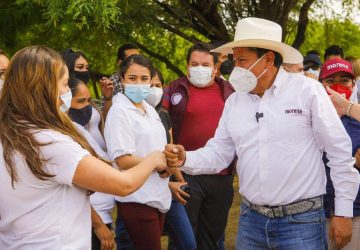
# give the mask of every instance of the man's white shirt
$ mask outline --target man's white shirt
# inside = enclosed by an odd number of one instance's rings
[[[273,84],[264,94],[262,98],[254,94],[236,92],[227,99],[224,110],[214,137],[202,148],[195,151],[187,152],[185,165],[181,169],[191,175],[217,173],[230,164],[236,154],[238,158],[236,170],[239,176],[239,193],[253,204],[274,206],[288,204],[296,201],[321,195],[326,192],[326,176],[322,158],[323,152],[327,152],[332,179],[335,189],[335,215],[342,216],[353,216],[353,202],[358,191],[360,179],[358,172],[354,168],[354,163],[351,141],[340,120],[323,86],[318,82],[302,75],[287,74],[281,66]],[[261,118],[256,119],[256,113],[263,114]]]

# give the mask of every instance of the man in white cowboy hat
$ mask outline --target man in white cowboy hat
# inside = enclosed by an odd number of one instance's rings
[[[217,48],[214,52],[233,53],[236,66],[230,76],[230,81],[237,91],[227,99],[215,136],[202,148],[187,153],[181,145],[167,145],[165,152],[170,166],[180,166],[182,170],[193,175],[215,173],[229,165],[236,154],[238,156],[237,171],[239,178],[239,191],[243,198],[236,245],[237,249],[327,249],[322,196],[325,192],[326,179],[325,170],[321,157],[323,150],[327,152],[332,179],[335,189],[335,213],[332,222],[330,235],[341,248],[351,239],[351,218],[353,214],[352,206],[360,181],[358,172],[353,168],[354,161],[351,154],[351,142],[323,87],[312,79],[298,74],[288,74],[281,66],[282,62],[294,64],[302,63],[303,57],[297,50],[281,42],[282,30],[277,23],[257,18],[246,18],[238,21],[234,41]]]

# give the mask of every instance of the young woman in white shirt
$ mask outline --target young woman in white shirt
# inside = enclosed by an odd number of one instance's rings
[[[91,98],[90,92],[86,84],[78,78],[70,77],[68,84],[71,90],[72,95],[71,104],[68,114],[81,133],[90,145],[100,157],[109,161],[109,158],[107,154],[96,141],[92,133],[93,130],[89,130],[88,124],[92,116],[92,109],[97,109]],[[112,216],[112,212],[115,204],[115,200],[113,195],[97,192],[96,192],[90,195],[90,201],[92,208],[91,214],[92,222],[92,250],[105,250],[107,249],[112,250],[115,244],[113,233],[111,232]],[[98,134],[102,134],[102,132],[98,130]]]
[[[143,161],[145,155],[155,150],[162,150],[167,143],[165,130],[155,109],[144,100],[148,95],[150,90],[152,77],[156,74],[149,59],[141,55],[134,55],[127,58],[121,63],[120,68],[121,82],[124,87],[124,94],[119,94],[113,97],[113,102],[106,119],[104,134],[110,158],[115,161],[118,168],[122,170],[130,169],[137,164]],[[118,214],[124,222],[126,228],[136,250],[143,249],[148,249],[157,250],[161,249],[161,233],[163,228],[165,213],[169,210],[171,202],[171,193],[168,187],[168,178],[155,171],[151,175],[145,183],[139,190],[128,196],[124,197],[116,197],[117,202]]]
[[[156,170],[162,170],[166,168],[166,158],[158,151],[153,153],[146,157],[141,163],[125,172],[120,172],[114,169],[105,162],[98,159],[94,151],[62,110],[66,110],[70,105],[71,93],[67,84],[68,80],[68,71],[60,55],[49,48],[38,46],[33,46],[22,49],[14,55],[7,70],[3,90],[0,97],[0,240],[0,249],[91,249],[91,222],[90,213],[89,190],[124,196],[136,191],[148,178]]]

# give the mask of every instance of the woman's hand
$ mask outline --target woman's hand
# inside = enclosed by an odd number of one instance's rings
[[[114,86],[113,85],[113,81],[109,80],[107,77],[103,77],[98,81],[100,82],[101,90],[102,94],[105,99],[110,100],[112,98],[113,94],[113,90]]]
[[[94,231],[101,243],[101,250],[111,250],[114,248],[115,244],[113,233],[111,231],[104,223],[102,223],[94,227]]]
[[[336,110],[339,116],[341,116],[346,115],[348,107],[349,107],[350,101],[349,101],[346,99],[340,94],[333,90],[328,87],[326,87],[327,92],[330,94],[330,98],[333,103]]]

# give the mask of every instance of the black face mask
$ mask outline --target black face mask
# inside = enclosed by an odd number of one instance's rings
[[[74,71],[75,77],[79,79],[85,83],[87,84],[89,82],[90,76],[90,72],[88,71]]]
[[[81,109],[78,109],[70,108],[68,114],[73,121],[83,126],[84,126],[89,123],[90,120],[92,115],[92,105],[88,105]]]
[[[234,67],[234,64],[232,60],[228,59],[224,61],[220,66],[220,73],[223,75],[227,75],[231,74],[232,71]]]

